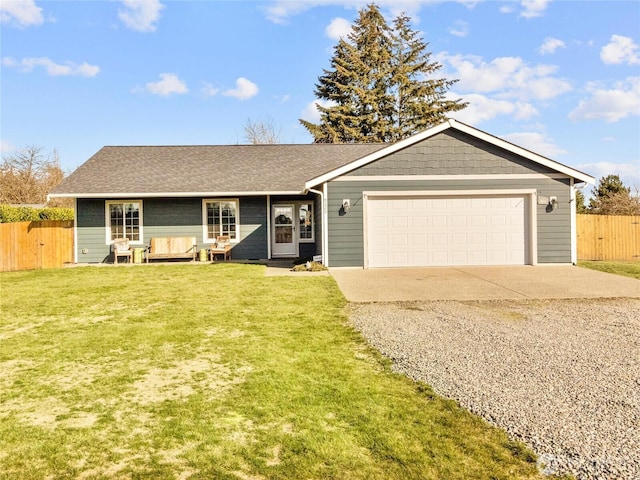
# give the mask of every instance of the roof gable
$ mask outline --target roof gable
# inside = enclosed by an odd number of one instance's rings
[[[347,174],[367,166],[392,154],[416,145],[441,133],[448,131],[454,131],[461,132],[500,150],[514,154],[532,163],[536,170],[542,171],[559,172],[582,182],[593,184],[596,180],[589,175],[540,155],[465,124],[451,119],[443,123],[386,147],[348,164],[342,166],[324,175],[313,178],[306,182],[306,187],[311,188],[317,185]]]

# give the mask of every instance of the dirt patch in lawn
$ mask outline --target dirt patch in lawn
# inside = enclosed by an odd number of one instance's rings
[[[222,363],[218,363],[219,359],[214,356],[205,356],[182,361],[174,365],[164,368],[152,368],[141,378],[133,384],[133,391],[131,399],[138,404],[145,405],[171,400],[181,400],[199,391],[210,395],[219,395],[224,393],[233,386],[242,382],[246,372],[241,369],[234,371]]]

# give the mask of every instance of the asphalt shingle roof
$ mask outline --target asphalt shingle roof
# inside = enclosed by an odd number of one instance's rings
[[[241,145],[219,146],[105,146],[83,164],[52,191],[52,195],[142,194],[235,193],[264,192],[302,192],[306,181],[354,161],[387,146],[383,144],[308,144],[304,145]]]

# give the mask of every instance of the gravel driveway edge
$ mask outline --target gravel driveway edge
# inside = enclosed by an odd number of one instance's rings
[[[472,302],[447,301],[361,304],[350,304],[349,319],[369,342],[392,360],[395,370],[432,386],[439,394],[454,399],[467,409],[506,431],[513,438],[529,445],[538,454],[542,473],[572,473],[579,479],[623,478],[640,479],[640,299],[617,299],[556,300],[511,300]]]

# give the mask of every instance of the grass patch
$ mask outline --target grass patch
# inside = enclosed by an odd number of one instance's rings
[[[619,261],[615,262],[611,261],[579,261],[578,266],[600,271],[629,277],[631,278],[640,279],[640,262],[623,262]]]
[[[347,323],[344,299],[331,277],[264,277],[264,267],[228,264],[207,265],[160,265],[125,268],[81,268],[0,274],[0,478],[38,479],[43,478],[319,479],[479,479],[538,478],[534,454],[482,420],[434,394],[429,387],[391,372],[388,361],[367,345]]]

